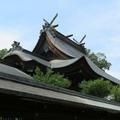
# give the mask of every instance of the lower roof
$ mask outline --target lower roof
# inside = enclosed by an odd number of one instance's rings
[[[8,78],[13,76],[14,78],[16,76],[17,77],[29,79],[32,79],[32,77],[31,77],[25,73],[13,67],[0,63],[0,78],[7,78],[8,76]]]
[[[2,73],[0,70],[0,93],[4,93],[5,94],[7,90],[9,93],[10,94],[14,94],[18,96],[25,97],[27,97],[29,94],[29,98],[33,98],[33,100],[37,98],[38,99],[40,100],[41,99],[49,100],[57,102],[61,102],[65,104],[72,104],[74,107],[77,103],[77,107],[85,107],[98,110],[104,110],[110,112],[120,112],[120,104],[119,104],[115,102],[111,102],[100,98],[87,95],[84,95],[78,92],[61,88],[48,85],[37,82],[34,80],[28,77],[24,74],[18,70],[15,69],[10,67],[9,69],[9,67],[5,65],[1,65],[4,69]],[[11,74],[8,74],[11,72],[6,73],[7,71],[5,67],[8,67],[9,70],[13,70]],[[12,74],[14,73],[20,73],[20,75],[16,74],[18,75]],[[22,74],[25,77],[21,77]],[[3,74],[4,72],[4,76]]]

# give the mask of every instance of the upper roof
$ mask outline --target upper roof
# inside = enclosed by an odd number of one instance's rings
[[[41,32],[39,39],[34,49],[33,48],[33,53],[39,55],[41,55],[42,52],[46,52],[46,50],[50,50],[51,52],[57,56],[59,56],[59,59],[67,59],[71,58],[80,57],[80,54],[84,54],[85,53],[85,49],[83,44],[78,44],[73,41],[59,32],[55,29],[49,28],[51,29],[46,29]]]
[[[44,51],[45,53],[47,49],[48,50],[53,51],[51,52],[57,56],[59,56],[59,59],[67,59],[77,57],[79,57],[80,52],[81,53],[85,54],[85,49],[83,41],[86,35],[85,35],[79,43],[73,39],[73,40],[68,37],[72,35],[66,36],[59,32],[55,29],[58,25],[52,25],[57,16],[57,13],[56,15],[50,23],[45,20],[43,21],[45,21],[45,25],[43,25],[43,29],[40,31],[40,35],[37,43],[32,52],[35,54],[39,55],[43,53]]]

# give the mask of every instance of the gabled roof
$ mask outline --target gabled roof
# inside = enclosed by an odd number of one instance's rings
[[[55,29],[45,29],[47,30],[43,30],[41,33],[37,43],[34,49],[33,48],[33,53],[36,54],[40,55],[43,49],[44,44],[47,43],[49,48],[47,49],[49,49],[55,54],[61,56],[61,59],[64,58],[62,59],[66,58],[66,59],[70,58],[79,57],[79,54],[85,53],[85,49],[83,45],[84,44],[78,44],[73,41],[59,32]]]
[[[43,65],[43,66],[51,68],[58,72],[61,71],[64,73],[62,74],[69,74],[73,72],[79,70],[77,71],[81,70],[83,73],[86,79],[93,79],[97,77],[102,77],[111,81],[114,83],[120,84],[120,80],[119,80],[112,76],[108,74],[104,71],[97,67],[86,55],[82,54],[79,55],[79,58],[75,58],[64,60],[55,60],[47,61],[38,57],[35,56],[31,54],[28,54],[31,52],[27,52],[27,53],[23,51],[16,50],[11,52],[3,59],[11,58],[9,57],[13,56],[17,56],[19,57],[21,61],[29,62],[30,61],[34,61],[38,63],[39,64]]]

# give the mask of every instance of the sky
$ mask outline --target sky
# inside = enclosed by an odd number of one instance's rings
[[[9,49],[14,40],[20,42],[20,43],[22,47],[31,51],[35,46],[38,40],[39,34],[43,24],[44,24],[43,18],[47,19],[49,22],[53,18],[56,13],[58,13],[58,16],[55,22],[55,24],[59,24],[58,30],[65,35],[74,34],[73,38],[77,40],[78,41],[86,34],[85,42],[85,46],[95,53],[100,52],[104,53],[107,57],[107,59],[112,65],[109,71],[105,71],[117,78],[120,79],[120,23],[120,0],[0,0],[0,49],[7,48]]]

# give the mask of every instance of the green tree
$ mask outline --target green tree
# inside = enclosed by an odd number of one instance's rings
[[[100,69],[105,70],[107,69],[108,71],[110,69],[111,63],[107,61],[107,59],[104,53],[99,53],[101,52],[96,53],[96,54],[92,52],[91,51],[90,49],[86,49],[86,55],[97,65]]]
[[[0,52],[0,59],[5,55],[9,52],[8,51],[7,49],[1,49]]]
[[[114,100],[118,102],[120,102],[120,85],[115,85],[117,86],[114,86],[111,93],[113,97],[113,101]]]
[[[65,76],[58,74],[60,73],[53,73],[55,72],[50,69],[47,69],[47,72],[45,74],[40,70],[41,69],[37,67],[35,70],[35,74],[33,76],[34,79],[44,83],[50,84],[50,85],[62,87],[67,88],[70,86],[70,81],[67,79],[63,77]]]
[[[98,79],[96,80],[82,81],[80,85],[79,85],[81,92],[95,96],[101,97],[105,97],[109,95],[111,91],[112,85],[110,81]]]

